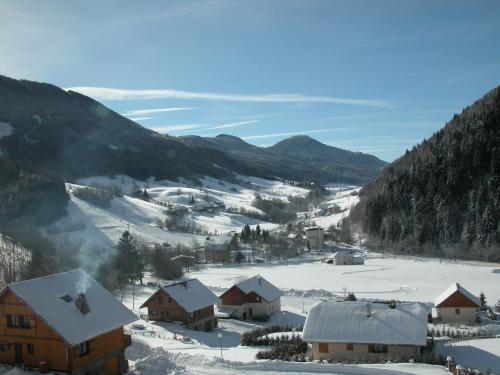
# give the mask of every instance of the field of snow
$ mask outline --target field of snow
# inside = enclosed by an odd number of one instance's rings
[[[440,344],[436,350],[445,356],[451,356],[455,362],[463,367],[469,367],[485,371],[490,370],[500,373],[500,338],[493,339],[487,339],[464,341],[444,345]]]
[[[197,277],[208,286],[225,288],[244,278],[259,274],[280,288],[289,291],[288,295],[313,296],[317,294],[323,297],[325,293],[316,293],[322,291],[343,295],[346,291],[355,293],[356,297],[365,298],[398,299],[396,300],[431,302],[444,290],[454,282],[458,282],[476,296],[483,290],[488,301],[493,304],[500,296],[500,264],[483,263],[449,262],[426,258],[404,259],[377,255],[368,257],[364,265],[338,266],[323,263],[316,257],[306,259],[298,258],[287,263],[263,264],[224,267],[220,266],[213,266],[189,273],[189,277]]]

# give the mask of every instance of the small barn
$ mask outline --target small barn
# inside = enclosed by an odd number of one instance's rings
[[[422,349],[427,343],[427,323],[428,309],[420,303],[405,303],[392,305],[360,302],[321,302],[311,308],[307,317],[303,332],[303,340],[309,342],[312,346],[312,355],[315,360],[321,360],[352,361],[350,360],[375,361],[391,358],[398,359],[408,359],[420,354]]]
[[[124,333],[123,326],[137,320],[136,316],[82,269],[78,269],[58,274],[9,284],[0,291],[0,363],[23,365],[26,369],[37,369],[41,372],[53,371],[57,373],[82,374],[122,374],[128,370],[128,363],[124,355],[125,348],[131,344],[131,336]]]
[[[445,323],[471,323],[476,321],[476,313],[480,303],[479,299],[459,284],[458,283],[454,283],[435,299],[435,307],[433,311],[433,318]]]
[[[145,301],[141,308],[148,308],[148,317],[150,320],[163,321],[177,321],[181,322],[188,328],[196,330],[201,330],[210,331],[218,325],[214,315],[214,304],[218,303],[218,297],[197,279],[190,279],[170,284],[162,287]]]
[[[253,318],[257,316],[266,315],[271,315],[281,310],[280,299],[282,295],[281,290],[259,275],[257,275],[240,282],[234,285],[220,296],[221,304],[218,306],[230,316],[238,319],[245,320]]]
[[[334,253],[332,257],[329,259],[332,259],[332,264],[339,265],[360,265],[364,264],[364,258],[362,254],[358,252],[354,251],[341,250]]]
[[[211,263],[220,262],[225,263],[229,262],[230,258],[230,244],[233,237],[228,235],[224,235],[220,236],[215,236],[211,237],[206,240],[205,249],[205,255],[207,262],[213,262]]]

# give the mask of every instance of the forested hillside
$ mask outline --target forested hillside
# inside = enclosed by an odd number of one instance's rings
[[[380,246],[400,252],[417,252],[443,256],[447,255],[478,259],[500,260],[500,89],[496,88],[454,118],[441,130],[393,163],[386,167],[376,181],[362,189],[360,202],[350,215],[350,222],[360,224],[361,229],[368,237],[368,243],[372,246]]]

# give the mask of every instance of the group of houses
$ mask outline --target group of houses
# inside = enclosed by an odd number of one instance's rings
[[[280,290],[259,275],[256,275],[233,285],[219,297],[218,297],[196,278],[174,283],[160,288],[144,302],[141,308],[147,308],[148,314],[148,319],[158,321],[179,321],[189,329],[210,331],[217,326],[214,305],[217,305],[219,317],[232,318],[243,320],[252,319],[258,316],[271,315],[281,310],[280,298],[282,294]]]
[[[51,372],[74,374],[123,374],[129,368],[123,351],[131,344],[131,338],[124,330],[124,326],[138,320],[136,316],[83,270],[79,269],[58,274],[9,284],[0,291],[0,363],[19,364],[42,373]],[[456,282],[437,297],[433,309],[424,303],[380,303],[355,301],[335,302],[320,302],[309,310],[303,332],[303,340],[311,344],[311,355],[313,359],[350,360],[378,360],[382,358],[412,358],[420,354],[428,344],[427,325],[430,318],[445,323],[470,323],[476,321],[476,311],[480,304],[479,299]],[[265,315],[269,316],[281,310],[281,290],[259,275],[255,275],[233,285],[218,297],[197,279],[184,280],[160,287],[140,306],[147,309],[149,320],[180,322],[189,329],[209,331],[217,327],[217,318],[253,319]]]
[[[428,345],[427,326],[429,320],[454,324],[459,323],[468,324],[476,321],[476,313],[480,303],[478,298],[457,283],[454,283],[435,299],[434,308],[422,303],[397,303],[393,300],[389,303],[379,303],[352,301],[340,302],[321,302],[311,308],[307,317],[303,333],[303,340],[311,344],[312,348],[312,357],[317,360],[334,360],[338,361],[355,360],[379,360],[383,358],[391,358],[408,359],[420,355]]]

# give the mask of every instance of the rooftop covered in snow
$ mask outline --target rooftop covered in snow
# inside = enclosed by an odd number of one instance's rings
[[[53,275],[9,284],[2,290],[1,294],[8,290],[12,292],[22,300],[69,344],[74,345],[81,343],[128,324],[138,319],[131,311],[121,304],[118,300],[82,269],[74,270]],[[79,293],[83,293],[84,297],[80,297]]]
[[[478,306],[480,306],[480,300],[475,296],[467,290],[464,288],[458,283],[454,283],[451,285],[442,293],[435,299],[435,306],[438,307],[446,300],[452,295],[457,292],[459,292],[460,293],[473,302]]]
[[[162,287],[163,290],[183,308],[186,312],[190,313],[208,306],[218,303],[218,297],[196,278],[186,280],[170,284]],[[140,307],[144,307],[148,301],[147,301]]]
[[[260,296],[266,301],[271,302],[282,296],[281,290],[259,275],[257,275],[240,282],[234,285],[246,294],[253,292]]]
[[[373,344],[426,346],[427,337],[427,309],[419,303],[398,303],[393,310],[388,304],[357,302],[321,302],[311,308],[307,317],[303,332],[304,340],[310,342],[359,343]]]

